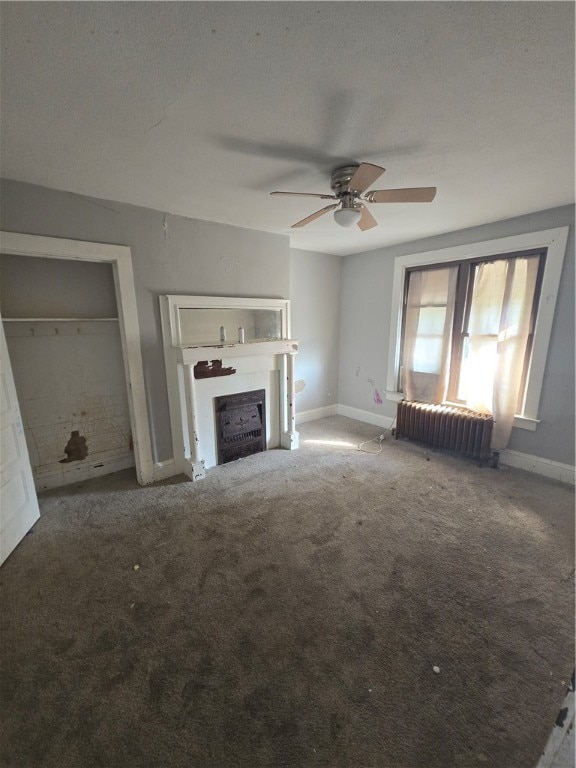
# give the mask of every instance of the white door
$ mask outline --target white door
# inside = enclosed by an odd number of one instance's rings
[[[3,326],[0,318],[1,337],[0,360],[0,544],[0,564],[2,564],[26,533],[39,518],[39,508],[34,486],[31,467],[8,352]]]

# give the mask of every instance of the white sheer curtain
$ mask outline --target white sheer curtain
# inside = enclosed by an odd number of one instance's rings
[[[419,270],[410,273],[405,320],[403,356],[403,386],[406,399],[440,404],[446,397],[449,375],[457,273],[457,266],[439,269]]]
[[[493,414],[495,421],[491,448],[498,450],[505,448],[509,441],[519,396],[538,269],[538,257],[519,257],[480,264],[476,270],[470,316],[459,385],[459,395],[471,409]]]
[[[477,265],[473,271],[473,288],[466,333],[464,337],[458,380],[451,395],[468,408],[495,416],[492,447],[496,451],[505,448],[509,441],[520,392],[539,263],[538,255],[498,259]],[[458,267],[416,270],[410,274],[405,315],[402,382],[406,399],[439,404],[446,401],[450,372]]]

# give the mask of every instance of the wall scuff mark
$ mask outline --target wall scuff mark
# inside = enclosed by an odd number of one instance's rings
[[[167,212],[164,216],[163,221],[163,226],[165,246],[167,245],[168,231],[168,215]]]

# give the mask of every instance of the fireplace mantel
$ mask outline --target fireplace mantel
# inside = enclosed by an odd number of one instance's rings
[[[272,340],[243,343],[225,343],[217,345],[198,345],[182,347],[175,347],[178,362],[185,365],[192,365],[202,360],[224,359],[232,357],[240,357],[284,354],[295,355],[298,351],[298,340],[283,339],[281,340]]]
[[[266,392],[267,448],[281,447],[290,450],[298,448],[299,436],[295,428],[295,380],[294,359],[298,351],[299,341],[289,338],[289,302],[285,300],[236,299],[201,297],[161,297],[161,306],[164,346],[175,463],[177,469],[194,481],[203,479],[206,469],[217,464],[214,419],[214,398],[253,389],[265,388]],[[244,309],[253,303],[255,307],[280,308],[282,312],[282,335],[287,337],[242,342],[202,343],[182,343],[178,313],[180,307],[240,306]],[[205,361],[220,372],[211,376],[195,376],[195,365]]]

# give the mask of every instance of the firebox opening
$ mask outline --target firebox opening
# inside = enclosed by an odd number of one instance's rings
[[[217,439],[218,464],[222,464],[266,450],[265,389],[222,396],[214,398],[216,435]]]

